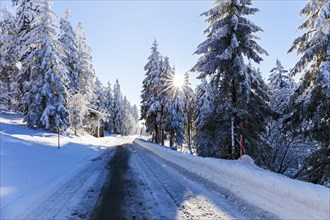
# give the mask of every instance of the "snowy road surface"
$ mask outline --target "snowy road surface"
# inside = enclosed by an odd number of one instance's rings
[[[92,219],[275,219],[279,217],[254,206],[239,198],[232,193],[218,186],[211,181],[205,179],[192,172],[156,155],[152,152],[136,144],[126,144],[116,148],[116,152],[110,163],[110,173],[107,184],[102,193],[102,198],[98,207],[93,214]]]
[[[0,219],[90,219],[117,219],[121,217],[132,219],[242,219],[330,219],[330,189],[322,186],[291,179],[256,166],[250,157],[244,155],[243,160],[231,161],[212,158],[204,158],[182,153],[132,137],[111,136],[96,138],[86,134],[77,136],[71,135],[61,136],[61,148],[57,150],[57,135],[41,130],[27,128],[22,121],[22,116],[16,113],[0,112]],[[94,209],[102,190],[102,196],[95,211]]]
[[[132,163],[140,159],[146,163],[144,168],[139,170],[142,176],[145,175],[146,180],[153,174],[160,180],[159,189],[163,188],[163,192],[167,192],[168,195],[173,198],[179,210],[171,216],[175,214],[180,218],[183,215],[181,211],[182,205],[185,213],[187,203],[189,211],[195,209],[198,217],[207,214],[202,210],[215,210],[215,213],[205,218],[228,216],[236,218],[245,218],[249,219],[254,218],[267,219],[275,217],[268,213],[252,207],[252,204],[274,214],[281,219],[330,219],[330,189],[323,186],[296,180],[268,171],[256,166],[250,157],[244,156],[242,160],[233,161],[231,160],[223,160],[212,158],[204,158],[182,153],[145,141],[137,139],[133,141],[143,147],[145,154],[141,154],[141,149],[136,147],[136,152],[131,158],[137,157],[137,159],[132,159]],[[140,163],[136,162],[133,166],[139,167]],[[173,177],[165,174],[173,172]],[[201,209],[203,214],[199,215],[198,209]],[[155,198],[162,198],[162,193]],[[174,187],[180,185],[177,189]]]

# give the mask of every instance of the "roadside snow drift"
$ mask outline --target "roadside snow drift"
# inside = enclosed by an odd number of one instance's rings
[[[246,156],[240,161],[230,161],[211,158],[203,158],[187,154],[183,154],[155,144],[135,138],[134,142],[158,155],[159,156],[197,174],[206,179],[220,186],[228,189],[241,198],[246,200],[252,204],[272,213],[284,219],[329,219],[330,215],[330,192],[328,188],[322,186],[291,179],[286,177],[260,168],[255,165],[250,157]],[[191,167],[192,162],[196,165]]]
[[[96,158],[103,154],[107,146],[112,146],[128,141],[112,137],[107,137],[98,139],[88,135],[78,137],[74,136],[60,136],[61,149],[57,148],[58,135],[41,130],[35,130],[27,128],[22,122],[22,118],[19,114],[8,112],[0,112],[0,214],[0,219],[10,219],[17,218],[22,219],[34,207],[45,201],[55,190],[85,167],[91,164],[92,159]],[[92,180],[90,184],[93,185],[96,180]]]

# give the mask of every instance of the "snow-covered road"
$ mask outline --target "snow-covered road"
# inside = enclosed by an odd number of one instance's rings
[[[156,155],[156,154],[136,144],[127,144],[117,148],[115,155],[110,163],[110,172],[109,181],[103,192],[103,197],[99,206],[93,216],[96,219],[193,219],[276,219],[278,217],[248,203],[227,190],[218,186],[211,181],[205,179],[192,172]]]

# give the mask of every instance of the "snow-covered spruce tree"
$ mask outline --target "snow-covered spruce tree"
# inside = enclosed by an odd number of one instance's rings
[[[318,141],[320,145],[318,150],[311,155],[305,162],[305,164],[301,170],[297,175],[298,178],[315,183],[330,185],[330,155],[330,67],[330,0],[309,0],[305,7],[300,11],[300,15],[308,19],[298,28],[307,32],[295,40],[289,52],[296,50],[298,54],[303,55],[292,70],[291,74],[294,75],[300,72],[304,72],[297,89],[291,98],[289,109],[291,113],[290,117],[286,120],[288,127],[292,130],[296,130],[296,135],[303,134],[307,137],[311,137]]]
[[[88,104],[86,99],[85,99],[84,95],[79,92],[72,95],[71,93],[70,96],[68,100],[68,108],[70,111],[70,116],[71,124],[74,130],[74,134],[77,135],[77,130],[83,126],[83,120],[85,116],[86,116],[88,112],[87,105]]]
[[[63,46],[56,38],[55,23],[56,16],[51,9],[52,0],[46,0],[40,2],[38,6],[40,12],[31,25],[32,27],[30,31],[26,33],[26,44],[28,45],[27,52],[22,60],[21,75],[28,73],[29,76],[24,83],[24,94],[22,100],[26,110],[24,113],[24,121],[31,127],[40,127],[49,130],[54,131],[58,128],[65,131],[70,124],[69,113],[67,109],[67,99],[69,95],[66,87],[68,86],[67,68],[61,59],[64,55]]]
[[[279,60],[276,60],[276,65],[270,72],[269,83],[268,85],[271,93],[270,98],[270,103],[271,107],[276,114],[277,112],[277,117],[273,119],[269,120],[268,124],[265,131],[263,135],[272,147],[272,158],[271,160],[272,168],[275,172],[282,173],[292,176],[292,170],[296,168],[302,155],[298,146],[301,146],[300,140],[298,138],[294,138],[290,133],[284,133],[283,128],[283,120],[286,116],[284,112],[288,105],[290,97],[294,90],[295,86],[294,80],[287,76],[288,71],[284,69]]]
[[[122,123],[123,130],[123,134],[125,135],[129,135],[134,133],[135,131],[135,121],[132,114],[131,113],[131,108],[132,108],[129,102],[125,96],[123,99],[123,125]]]
[[[184,101],[182,95],[178,94],[174,95],[169,97],[168,98],[165,104],[164,109],[166,121],[166,131],[167,131],[169,135],[170,147],[174,147],[174,144],[181,147],[184,141],[184,132],[185,134],[184,126],[185,120],[184,105]]]
[[[75,32],[76,37],[77,41],[78,57],[78,64],[80,64],[76,67],[78,71],[78,74],[80,82],[80,88],[79,90],[81,94],[83,94],[85,99],[90,103],[91,101],[92,96],[93,92],[93,85],[95,77],[94,68],[93,70],[92,63],[91,48],[87,45],[85,33],[83,28],[82,23],[79,22]]]
[[[216,144],[214,142],[215,129],[215,125],[213,122],[212,124],[215,101],[215,94],[213,89],[211,85],[207,82],[206,78],[202,78],[201,83],[197,86],[196,91],[196,97],[195,116],[194,120],[196,132],[193,138],[196,148],[197,155],[204,157],[208,157],[217,155],[217,150],[221,150],[216,148]]]
[[[29,38],[28,32],[34,32],[33,28],[36,27],[32,24],[40,12],[39,0],[13,0],[13,4],[16,6],[16,17],[15,15],[16,20],[17,34],[14,40],[15,45],[16,43],[15,54],[16,52],[18,62],[22,62],[32,50],[31,45],[27,42]],[[26,90],[24,87],[24,83],[30,79],[30,73],[28,68],[26,71],[19,71],[16,80],[11,84],[11,88],[14,93],[13,94],[18,101],[18,110],[22,111],[22,112],[26,111],[26,110],[22,102],[22,96]]]
[[[185,124],[185,139],[190,153],[192,154],[193,152],[192,148],[193,144],[192,141],[194,133],[195,128],[194,125],[195,111],[196,99],[194,91],[190,86],[189,78],[189,74],[185,72],[184,78],[184,82],[182,90],[183,90],[184,100],[184,109],[186,117]]]
[[[256,41],[258,38],[253,33],[263,30],[245,17],[254,14],[259,10],[251,7],[251,0],[217,0],[211,9],[201,14],[206,16],[209,27],[205,32],[207,35],[207,39],[199,45],[195,53],[199,55],[202,55],[192,70],[200,73],[199,78],[204,78],[210,75],[210,82],[212,86],[218,93],[214,115],[217,114],[216,119],[211,122],[217,124],[217,146],[222,148],[220,157],[225,158],[237,159],[239,156],[239,133],[243,132],[245,153],[254,158],[257,164],[266,164],[267,160],[265,156],[263,147],[265,142],[260,135],[264,128],[266,121],[270,114],[270,109],[267,103],[264,99],[267,96],[259,84],[262,82],[262,78],[255,80],[255,77],[244,62],[244,59],[249,59],[257,63],[263,60],[259,55],[268,53],[258,45]],[[243,131],[239,129],[241,124],[244,125]]]
[[[107,87],[105,89],[105,106],[108,117],[107,127],[106,129],[110,132],[114,131],[113,130],[113,91],[111,83],[108,80]]]
[[[121,91],[120,86],[118,79],[117,78],[113,91],[113,117],[114,133],[119,134],[124,134],[123,124],[124,124],[124,115],[123,99]]]
[[[153,141],[160,144],[160,130],[156,120],[157,116],[157,112],[158,108],[155,101],[157,94],[155,94],[156,89],[155,86],[155,80],[159,77],[161,69],[161,58],[160,54],[157,49],[158,45],[156,39],[151,48],[151,54],[148,58],[148,61],[144,68],[146,72],[142,87],[143,87],[141,95],[141,120],[145,120],[146,131],[152,133],[153,133]]]
[[[105,89],[103,85],[100,80],[96,77],[96,79],[93,86],[93,91],[91,103],[92,108],[98,111],[103,112],[107,112],[106,102],[107,102],[106,96]]]
[[[290,97],[294,90],[296,85],[293,79],[291,78],[287,75],[288,71],[284,69],[284,68],[279,60],[276,60],[276,65],[272,70],[271,68],[269,79],[268,78],[269,83],[268,85],[271,91],[271,105],[274,111],[280,114],[282,114],[287,105],[289,101],[289,97]]]
[[[6,8],[5,8],[0,11],[1,15],[0,26],[0,90],[0,102],[2,105],[2,107],[6,107],[8,109],[15,109],[15,98],[12,93],[11,84],[17,78],[18,70],[16,65],[17,61],[17,57],[15,39],[17,35],[17,29],[14,14]]]
[[[161,56],[160,65],[160,71],[159,76],[155,79],[154,84],[155,88],[154,93],[155,97],[154,102],[152,106],[155,111],[157,115],[156,122],[159,126],[160,131],[161,135],[161,144],[163,145],[165,144],[166,134],[171,128],[169,121],[168,116],[172,112],[166,112],[167,109],[165,107],[167,103],[171,101],[170,97],[175,96],[175,92],[173,86],[173,77],[174,75],[173,68],[170,66],[168,57],[162,58]]]
[[[64,49],[65,55],[62,59],[68,70],[68,77],[69,79],[68,90],[70,94],[68,104],[68,109],[70,113],[70,117],[72,125],[74,129],[75,135],[77,134],[77,129],[82,126],[82,121],[87,113],[87,103],[84,97],[80,91],[80,80],[78,75],[80,66],[78,56],[77,39],[75,33],[71,24],[69,20],[71,16],[69,8],[67,8],[65,12],[65,17],[60,19],[60,28],[59,41],[64,45]]]
[[[65,15],[65,17],[60,19],[60,30],[59,41],[63,44],[64,48],[65,55],[62,59],[66,66],[68,70],[69,84],[69,88],[68,88],[71,95],[73,95],[79,92],[80,87],[80,83],[79,76],[78,74],[80,65],[79,62],[78,55],[77,40],[72,26],[69,20],[71,16],[69,8],[66,8]]]
[[[135,128],[134,133],[138,134],[139,130],[138,131],[139,127],[139,114],[138,107],[135,105],[132,106],[130,111],[134,121],[134,124]]]

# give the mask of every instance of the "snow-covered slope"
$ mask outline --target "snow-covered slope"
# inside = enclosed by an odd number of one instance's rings
[[[35,130],[27,128],[22,122],[22,118],[19,114],[8,112],[0,112],[0,206],[0,219],[22,218],[40,203],[45,201],[52,194],[62,185],[81,171],[92,165],[93,159],[98,158],[110,146],[114,146],[131,140],[113,137],[107,137],[98,139],[88,135],[84,135],[79,137],[73,136],[60,136],[61,149],[57,149],[57,135],[41,130]],[[89,180],[90,187],[97,181],[96,177]],[[70,205],[66,200],[66,206]],[[82,191],[77,193],[86,193]],[[78,204],[70,204],[73,206]]]
[[[328,188],[322,186],[291,179],[279,174],[273,173],[255,166],[252,159],[246,155],[241,161],[229,161],[217,159],[196,157],[188,154],[184,154],[147,142],[143,140],[135,139],[135,143],[153,152],[159,156],[197,174],[206,179],[220,186],[228,189],[240,197],[255,205],[275,214],[281,218],[286,219],[329,219],[330,215],[330,192]],[[191,166],[192,162],[196,166]]]

